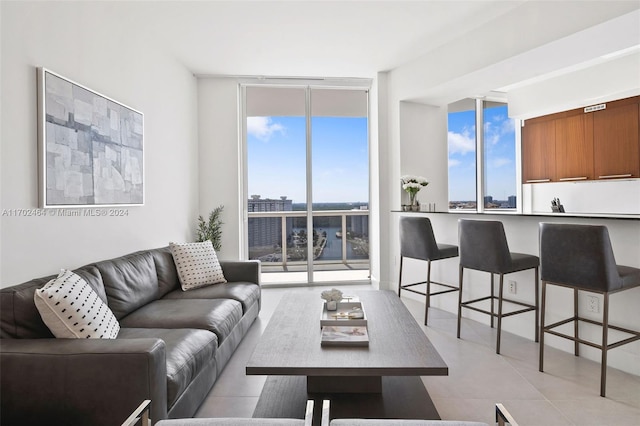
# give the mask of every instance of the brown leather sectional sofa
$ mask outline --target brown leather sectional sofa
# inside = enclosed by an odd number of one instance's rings
[[[74,271],[85,279],[108,305],[118,319],[121,328],[117,339],[56,339],[43,322],[34,303],[34,292],[55,276],[34,279],[22,284],[0,290],[0,413],[2,425],[60,424],[69,425],[120,425],[144,399],[151,399],[151,418],[155,421],[167,418],[190,417],[195,413],[259,312],[261,299],[260,277],[260,263],[256,261],[220,261],[227,282],[182,292],[173,259],[168,247],[142,251],[84,266]]]

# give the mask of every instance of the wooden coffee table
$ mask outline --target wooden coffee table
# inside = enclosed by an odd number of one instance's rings
[[[284,295],[246,366],[246,375],[274,375],[266,383],[256,409],[254,417],[290,417],[303,412],[298,405],[305,404],[307,398],[332,400],[332,413],[343,417],[438,418],[419,376],[434,375],[448,375],[448,368],[419,325],[395,293],[390,291],[366,291],[356,292],[366,312],[368,323],[369,347],[321,347],[320,317],[323,305],[318,292],[291,292]],[[349,407],[356,409],[357,413],[349,413]],[[341,408],[341,402],[345,403],[346,411]]]

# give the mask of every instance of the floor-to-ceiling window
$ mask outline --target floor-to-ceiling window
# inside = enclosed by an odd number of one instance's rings
[[[368,226],[369,173],[367,91],[359,89],[248,85],[242,87],[244,111],[244,139],[247,212],[247,252],[249,258],[262,260],[263,283],[298,283],[336,281],[360,281],[369,279]]]
[[[508,108],[506,103],[475,99],[465,99],[449,105],[448,123],[449,187],[449,208],[453,210],[470,210],[479,211],[501,209],[505,210],[517,208],[517,143],[518,129],[516,121],[508,116]]]
[[[477,203],[476,186],[476,113],[474,99],[465,99],[449,106],[448,119],[448,153],[449,183],[449,209],[476,210]]]
[[[508,117],[508,109],[505,103],[492,102],[484,101],[482,113],[483,121],[483,147],[484,151],[483,166],[483,191],[484,209],[515,209],[517,205],[516,152],[516,142],[515,123],[514,119]]]

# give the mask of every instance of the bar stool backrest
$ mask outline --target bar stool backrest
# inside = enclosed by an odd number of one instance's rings
[[[439,251],[430,220],[424,217],[410,217],[404,216],[400,218],[400,252],[401,256],[415,259],[424,260],[434,259],[438,257]]]
[[[616,290],[622,288],[622,281],[618,272],[607,228],[603,226],[550,223],[539,223],[540,241],[541,280],[554,283],[603,292]]]
[[[500,273],[508,269],[511,264],[511,257],[503,225],[501,221],[459,219],[459,236],[460,266],[466,268],[495,273]]]

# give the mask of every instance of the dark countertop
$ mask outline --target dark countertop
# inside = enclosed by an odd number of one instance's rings
[[[640,221],[640,215],[634,214],[599,214],[563,213],[518,213],[510,211],[494,212],[486,212],[478,213],[474,211],[466,211],[462,210],[454,211],[440,211],[436,212],[422,211],[412,211],[392,210],[392,213],[415,214],[447,214],[456,215],[465,214],[483,216],[504,216],[527,217],[552,217],[556,218],[560,217],[569,218],[598,219],[629,220],[633,220]]]

